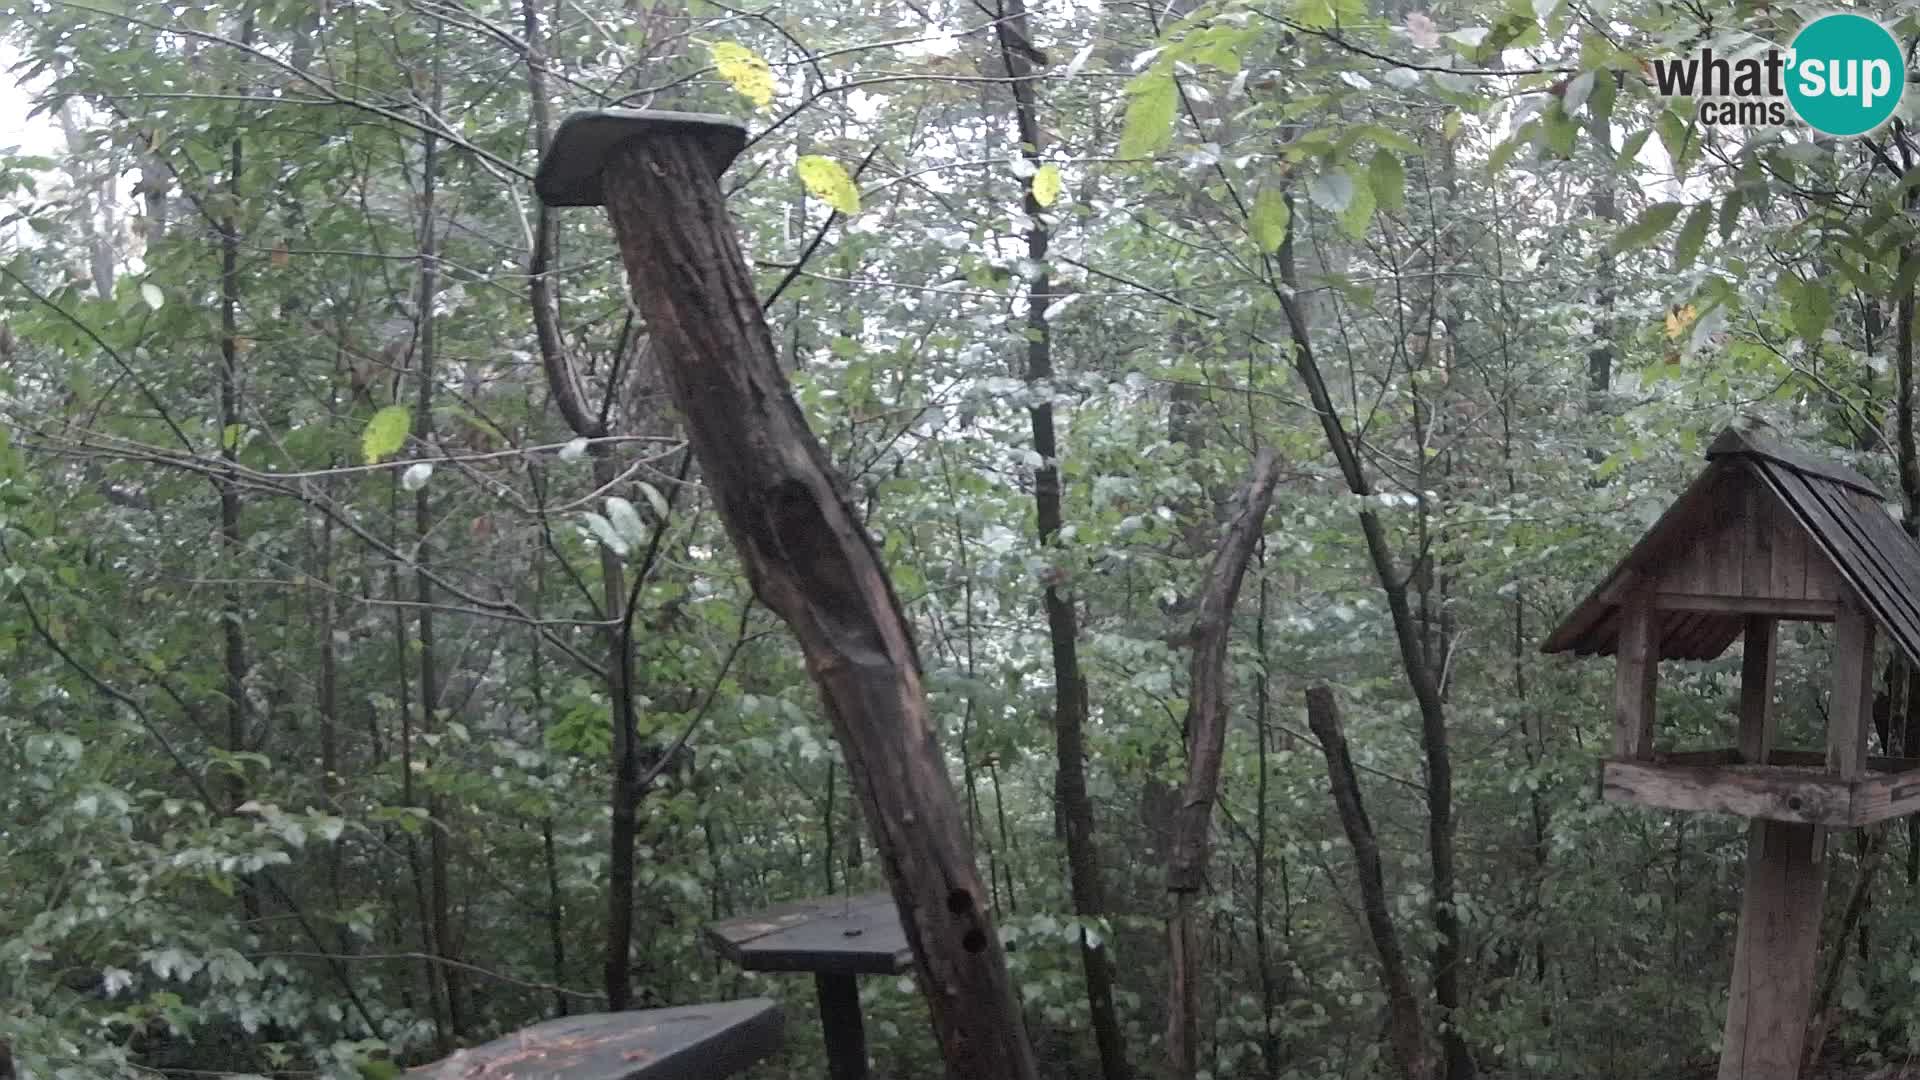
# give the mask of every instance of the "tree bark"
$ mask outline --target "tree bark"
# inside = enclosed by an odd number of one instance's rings
[[[723,202],[712,162],[691,136],[660,136],[630,141],[612,153],[605,174],[609,210],[637,304],[653,334],[666,383],[683,417],[704,478],[757,596],[786,622],[798,639],[854,778],[893,892],[950,1076],[988,1080],[1034,1080],[1036,1067],[960,807],[937,749],[912,635],[880,558],[792,397]]]
[[[1050,642],[1055,698],[1053,720],[1056,756],[1055,795],[1057,819],[1067,852],[1070,893],[1075,914],[1084,918],[1104,916],[1107,906],[1092,806],[1086,787],[1085,725],[1089,709],[1087,686],[1078,658],[1078,618],[1072,597],[1050,580],[1042,593]],[[1047,260],[1051,237],[1043,208],[1023,181],[1022,206],[1028,220],[1027,257],[1036,269],[1027,289],[1027,385],[1040,388],[1029,413],[1034,450],[1040,460],[1034,474],[1037,529],[1042,548],[1052,547],[1063,524],[1059,454],[1050,395],[1043,386],[1053,375],[1050,326],[1045,311],[1054,301]],[[1040,127],[1032,61],[1032,35],[1024,0],[1002,0],[996,38],[1015,104],[1015,117],[1022,156],[1038,169],[1045,137]],[[1110,949],[1094,945],[1083,932],[1079,943],[1092,1028],[1105,1080],[1128,1080],[1131,1072],[1115,1004]]]
[[[1389,1001],[1388,1038],[1405,1080],[1428,1080],[1433,1071],[1423,1026],[1404,955],[1389,910],[1376,837],[1363,806],[1357,776],[1331,690],[1323,684],[1307,690],[1308,723],[1326,757],[1333,798],[1343,828],[1353,850],[1364,915],[1374,946],[1382,984]]]
[[[1170,972],[1168,1038],[1169,1066],[1173,1076],[1190,1079],[1198,1073],[1198,1032],[1197,985],[1201,956],[1192,915],[1193,897],[1203,888],[1209,860],[1211,817],[1219,788],[1228,716],[1227,650],[1233,609],[1270,505],[1277,478],[1277,454],[1270,448],[1259,451],[1242,494],[1242,506],[1219,544],[1200,595],[1193,626],[1188,709],[1185,721],[1188,769],[1174,818],[1167,881],[1176,908],[1169,925]]]

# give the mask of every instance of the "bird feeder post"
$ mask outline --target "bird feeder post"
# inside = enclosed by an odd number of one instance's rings
[[[549,206],[606,206],[639,312],[709,493],[759,599],[784,620],[798,641],[861,798],[951,1077],[1033,1080],[1037,1070],[963,816],[938,748],[910,628],[866,526],[841,493],[841,483],[792,396],[717,179],[746,144],[744,127],[723,118],[685,113],[615,110],[572,114],[561,124],[541,164],[535,187]]]

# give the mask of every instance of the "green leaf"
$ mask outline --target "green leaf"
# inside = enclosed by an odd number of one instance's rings
[[[1697,147],[1697,141],[1692,138],[1691,125],[1670,109],[1661,113],[1656,122],[1656,129],[1675,171],[1676,176],[1684,175],[1687,162],[1692,153]]]
[[[1340,215],[1340,225],[1348,235],[1357,241],[1364,238],[1376,208],[1376,199],[1371,185],[1360,185],[1355,187],[1347,207]]]
[[[653,485],[644,481],[638,481],[637,486],[654,512],[657,521],[665,521],[671,516],[671,508],[662,493]]]
[[[1547,144],[1556,159],[1565,160],[1572,156],[1579,131],[1579,124],[1556,102],[1541,116]]]
[[[222,449],[232,450],[238,446],[241,436],[247,427],[242,422],[225,425],[222,435]]]
[[[1616,254],[1647,246],[1673,224],[1683,207],[1679,202],[1664,202],[1648,208],[1630,225],[1619,233],[1609,247],[1609,251]]]
[[[1031,183],[1031,192],[1036,204],[1043,208],[1051,206],[1057,199],[1061,191],[1062,185],[1060,172],[1057,164],[1049,163],[1040,167],[1033,176]]]
[[[1129,99],[1118,153],[1121,158],[1143,158],[1153,155],[1170,141],[1178,103],[1177,87],[1171,74],[1163,71],[1149,71],[1128,86]]]
[[[1721,206],[1718,231],[1720,238],[1723,242],[1730,240],[1737,226],[1739,215],[1745,201],[1745,191],[1739,186],[1735,186],[1728,193]]]
[[[1309,198],[1316,205],[1332,213],[1344,213],[1351,204],[1355,195],[1355,185],[1350,174],[1343,169],[1330,169],[1317,174],[1308,185]]]
[[[1331,28],[1336,22],[1335,5],[1329,0],[1292,0],[1288,6],[1292,20],[1307,30],[1322,30]]]
[[[1251,233],[1261,250],[1270,254],[1278,251],[1285,241],[1290,224],[1291,211],[1283,191],[1276,186],[1262,187],[1256,198],[1250,221]]]
[[[710,57],[719,74],[728,81],[734,90],[750,100],[757,107],[764,107],[770,104],[778,87],[769,63],[753,51],[735,42],[723,41],[708,46]]]
[[[606,518],[629,548],[644,545],[649,541],[648,531],[636,509],[629,500],[621,497],[608,497],[605,502],[607,510]]]
[[[365,464],[372,465],[395,453],[404,445],[411,423],[411,414],[407,407],[398,405],[389,405],[378,411],[367,424],[362,434],[362,450]]]
[[[1376,151],[1369,164],[1368,181],[1377,202],[1382,207],[1390,211],[1397,212],[1404,209],[1406,178],[1405,169],[1398,156],[1384,148]]]
[[[1789,289],[1790,295],[1789,319],[1796,333],[1810,348],[1818,344],[1831,318],[1834,295],[1826,285],[1816,282],[1800,282],[1796,279],[1788,278],[1796,284]]]
[[[807,155],[799,158],[795,168],[807,191],[844,215],[851,216],[860,211],[860,194],[850,175],[838,162],[820,155]]]
[[[1694,207],[1687,217],[1677,237],[1674,250],[1674,267],[1676,271],[1684,271],[1695,261],[1704,243],[1713,214],[1712,202],[1702,202]]]
[[[159,287],[151,283],[142,283],[139,288],[142,299],[149,308],[156,311],[162,308],[165,302],[165,294]]]
[[[1627,137],[1614,160],[1615,171],[1623,173],[1631,170],[1635,165],[1639,154],[1652,133],[1651,128],[1638,131]]]
[[[597,513],[586,512],[583,516],[589,530],[600,544],[613,551],[615,555],[623,557],[629,553],[630,548],[626,540],[607,518]]]

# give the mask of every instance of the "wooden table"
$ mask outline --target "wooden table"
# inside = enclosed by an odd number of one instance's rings
[[[763,997],[683,1007],[573,1016],[539,1023],[478,1047],[461,1050],[437,1063],[408,1070],[410,1080],[710,1080],[739,1072],[778,1050],[783,1044],[783,1015],[777,1003]]]
[[[877,892],[853,896],[808,899],[711,924],[705,930],[715,948],[747,971],[814,973],[831,1080],[865,1080],[868,1074],[866,1042],[855,977],[865,974],[897,975],[911,968],[912,957],[891,893]]]

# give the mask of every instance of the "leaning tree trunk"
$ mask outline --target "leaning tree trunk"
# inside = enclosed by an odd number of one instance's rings
[[[1382,985],[1388,997],[1388,1036],[1393,1052],[1405,1080],[1429,1080],[1432,1070],[1417,999],[1413,993],[1408,966],[1389,908],[1376,834],[1364,809],[1355,768],[1331,689],[1322,683],[1307,690],[1308,723],[1326,758],[1332,795],[1344,831],[1352,847],[1364,916],[1375,950]]]
[[[1211,812],[1218,795],[1228,716],[1227,651],[1232,613],[1247,567],[1262,530],[1277,479],[1277,456],[1272,449],[1260,451],[1242,495],[1242,507],[1216,550],[1200,599],[1193,626],[1188,712],[1185,720],[1188,772],[1175,813],[1167,884],[1175,907],[1169,923],[1169,990],[1168,1053],[1172,1076],[1189,1080],[1198,1073],[1197,969],[1203,957],[1197,945],[1193,914],[1194,898],[1204,884],[1210,853]]]
[[[603,176],[606,199],[635,297],[657,346],[662,370],[713,499],[759,598],[784,619],[798,639],[850,767],[888,877],[950,1076],[988,1080],[1033,1080],[1037,1072],[962,813],[938,752],[912,636],[881,559],[792,397],[722,199],[715,165],[694,134],[676,132],[629,140],[609,153]]]

